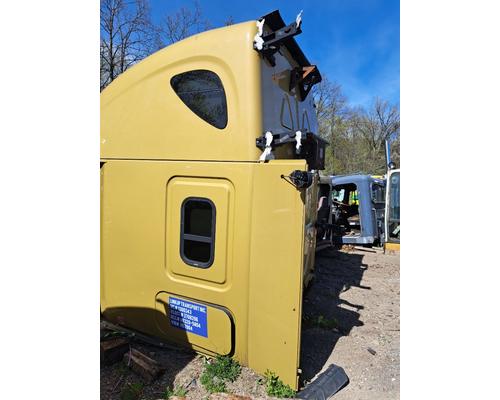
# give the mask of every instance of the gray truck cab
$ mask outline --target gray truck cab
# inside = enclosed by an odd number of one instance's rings
[[[334,244],[347,244],[376,245],[384,242],[385,192],[386,183],[384,179],[371,176],[372,175],[358,175],[335,176],[321,177],[318,194],[318,231],[317,239],[318,247],[323,248],[327,243]]]

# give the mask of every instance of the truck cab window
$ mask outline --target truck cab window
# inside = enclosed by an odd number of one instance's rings
[[[385,203],[385,187],[381,185],[374,183],[372,185],[372,199],[373,203],[377,204],[381,204]]]
[[[339,202],[343,202],[344,201],[345,189],[333,189],[332,192],[332,199],[335,201]]]
[[[211,71],[205,70],[193,70],[176,75],[171,78],[170,84],[174,91],[188,108],[199,117],[218,129],[224,129],[228,121],[226,97],[223,85],[218,75]]]
[[[393,239],[400,240],[400,172],[395,172],[390,175],[389,189],[389,205],[388,212],[389,210],[388,221],[388,238]]]
[[[212,265],[214,257],[215,231],[215,222],[216,210],[213,202],[205,198],[197,198],[191,197],[184,200],[181,207],[181,246],[180,251],[181,257],[186,264],[196,267],[203,268],[207,268]]]

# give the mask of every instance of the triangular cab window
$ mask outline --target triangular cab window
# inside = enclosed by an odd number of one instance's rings
[[[186,106],[199,117],[215,127],[219,129],[224,129],[228,122],[226,96],[223,85],[218,75],[211,71],[207,70],[193,70],[173,76],[170,82],[173,89]]]

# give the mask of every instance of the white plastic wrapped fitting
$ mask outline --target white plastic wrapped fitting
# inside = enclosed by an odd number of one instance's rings
[[[265,134],[266,143],[265,148],[258,161],[262,161],[274,159],[274,155],[272,153],[272,146],[273,136],[271,132],[267,131]]]
[[[256,24],[258,31],[256,35],[254,37],[254,45],[257,50],[262,50],[264,42],[263,38],[262,40],[263,31],[263,27],[265,20],[265,19],[260,20],[262,21],[257,21]]]
[[[295,135],[296,145],[296,154],[300,154],[301,144],[302,136],[302,132],[299,130],[297,130]]]
[[[301,22],[302,20],[302,16],[303,10],[301,10],[297,16],[296,19],[296,24],[297,28],[300,27]]]

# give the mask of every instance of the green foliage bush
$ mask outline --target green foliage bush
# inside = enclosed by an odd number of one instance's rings
[[[329,319],[323,316],[324,315],[319,315],[314,321],[315,326],[325,329],[332,329],[338,326],[338,322],[335,318],[331,319]]]
[[[164,398],[167,399],[169,399],[174,396],[183,397],[185,397],[187,393],[187,389],[182,386],[178,386],[180,387],[176,387],[173,389],[169,387],[166,390],[164,394]]]
[[[283,383],[275,373],[271,371],[267,370],[264,375],[265,377],[266,393],[270,396],[281,398],[294,398],[296,393],[291,387]]]
[[[238,362],[227,356],[218,356],[205,364],[205,369],[201,377],[201,383],[209,393],[226,392],[226,382],[228,381],[233,382],[241,374],[241,367]]]

